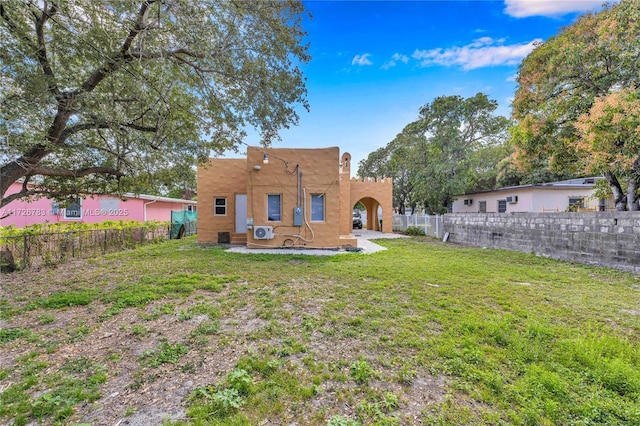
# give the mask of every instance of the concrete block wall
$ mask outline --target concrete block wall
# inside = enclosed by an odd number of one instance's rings
[[[444,215],[443,230],[449,233],[449,241],[474,246],[521,251],[573,262],[610,267],[631,272],[640,273],[640,212],[590,212],[586,213],[456,213]]]

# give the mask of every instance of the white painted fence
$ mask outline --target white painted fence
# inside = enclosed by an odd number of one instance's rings
[[[439,238],[442,238],[443,230],[443,216],[439,215],[405,215],[393,214],[392,231],[403,231],[410,227],[417,227],[423,229],[426,235]]]

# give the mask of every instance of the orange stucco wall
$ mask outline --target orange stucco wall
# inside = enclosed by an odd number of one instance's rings
[[[233,235],[235,228],[235,194],[246,194],[248,173],[246,159],[212,159],[208,163],[197,168],[198,220],[198,231],[197,238],[198,242],[205,242],[218,243],[218,232],[228,232]],[[227,204],[226,215],[214,215],[214,201],[216,197],[226,198]]]
[[[352,228],[353,203],[351,203],[350,167],[351,159],[351,155],[348,153],[343,153],[341,158],[340,169],[340,207],[339,205],[340,213],[340,233],[343,235],[350,235]]]
[[[248,147],[246,159],[211,159],[207,166],[198,168],[198,241],[216,243],[220,232],[226,232],[237,237],[236,229],[235,200],[236,194],[247,194],[247,219],[250,225],[242,237],[249,248],[292,246],[312,248],[346,246],[357,246],[357,241],[351,234],[353,204],[361,199],[371,200],[371,217],[376,217],[378,203],[383,206],[384,217],[383,230],[391,232],[392,189],[391,180],[364,182],[350,179],[350,156],[347,152],[340,156],[339,148],[300,149]],[[280,220],[268,220],[268,198],[269,194],[281,196]],[[311,194],[321,196],[324,201],[324,220],[312,220],[311,209]],[[255,239],[251,223],[255,226],[273,226],[274,239]],[[213,199],[217,197],[227,197],[227,212],[226,216],[214,215]],[[303,220],[301,226],[294,225],[294,210],[297,206],[303,209]],[[266,154],[268,162],[263,161]]]
[[[335,147],[319,149],[267,149],[251,147],[247,149],[247,163],[250,167],[249,178],[247,216],[253,218],[254,226],[274,226],[274,240],[255,240],[251,231],[247,235],[248,247],[294,245],[310,247],[335,247],[340,245],[339,220],[339,148]],[[267,194],[280,195],[281,201],[281,221],[269,221],[267,215]],[[321,194],[324,200],[324,220],[313,221],[311,215],[311,194]],[[302,226],[294,226],[294,207],[302,207],[304,215]],[[268,164],[264,164],[263,160],[265,152],[268,157]],[[255,170],[254,165],[260,166],[260,170]]]
[[[350,184],[351,200],[352,205],[360,201],[364,204],[367,210],[367,229],[388,233],[392,232],[392,207],[393,203],[392,194],[393,187],[391,178],[377,180],[372,178],[365,178],[363,179],[352,179]],[[378,206],[382,207],[382,218],[378,214]],[[379,220],[382,220],[382,228],[381,230]]]

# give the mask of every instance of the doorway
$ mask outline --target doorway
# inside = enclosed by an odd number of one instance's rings
[[[235,194],[235,233],[240,234],[246,234],[247,230],[247,194]]]

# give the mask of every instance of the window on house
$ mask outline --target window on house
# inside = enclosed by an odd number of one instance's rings
[[[583,197],[569,197],[569,210],[573,211],[577,211],[577,209],[585,207],[584,206],[584,201]]]
[[[324,203],[325,198],[324,194],[311,194],[311,221],[324,221],[325,212],[324,209],[325,208]]]
[[[480,201],[479,204],[479,212],[482,213],[486,213],[486,201]]]
[[[214,216],[226,216],[227,212],[227,199],[224,197],[215,197],[214,200]]]
[[[281,194],[268,194],[268,221],[281,221]]]
[[[498,200],[498,213],[505,213],[507,209],[507,204],[506,200]]]
[[[66,220],[81,220],[83,211],[81,206],[82,204],[82,198],[72,198],[68,200],[64,213],[63,218]]]

